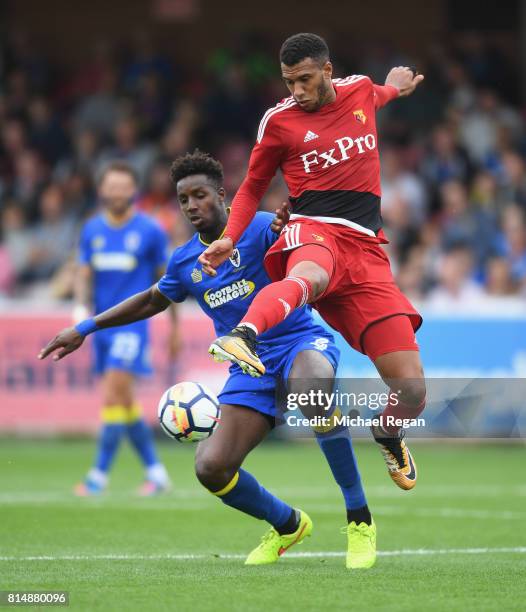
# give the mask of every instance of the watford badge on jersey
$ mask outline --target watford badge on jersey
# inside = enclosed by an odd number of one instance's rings
[[[362,109],[358,109],[360,110],[353,111],[354,116],[357,121],[365,125],[367,118]]]
[[[320,242],[324,241],[324,237],[313,233],[312,236],[315,240]]]

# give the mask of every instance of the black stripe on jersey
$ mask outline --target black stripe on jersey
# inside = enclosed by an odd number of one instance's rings
[[[356,223],[377,233],[381,229],[383,224],[380,212],[380,197],[373,193],[348,190],[330,190],[324,191],[306,190],[297,198],[289,197],[293,213],[308,216],[322,216],[340,218]]]

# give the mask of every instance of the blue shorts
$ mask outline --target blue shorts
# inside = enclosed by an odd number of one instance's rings
[[[276,405],[276,392],[279,386],[287,380],[295,358],[301,351],[314,350],[323,354],[333,367],[335,374],[339,363],[340,351],[336,346],[332,335],[320,326],[315,325],[309,331],[285,338],[278,344],[276,341],[264,343],[258,346],[258,353],[266,368],[266,373],[258,379],[244,374],[237,364],[230,367],[230,375],[223,389],[218,396],[220,403],[245,406],[272,417],[276,417],[278,413]]]
[[[152,373],[148,332],[148,328],[143,324],[139,326],[135,324],[114,328],[102,329],[93,334],[94,360],[94,369],[97,374],[102,374],[110,369],[114,369],[126,371],[136,375],[147,375]]]

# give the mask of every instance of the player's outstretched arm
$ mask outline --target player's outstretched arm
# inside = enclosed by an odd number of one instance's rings
[[[76,350],[81,346],[85,338],[85,336],[78,332],[75,327],[69,327],[60,331],[55,338],[46,345],[38,354],[38,359],[43,359],[58,349],[60,349],[57,353],[53,355],[53,360],[57,361]]]
[[[399,97],[404,97],[413,93],[418,85],[424,80],[424,75],[418,73],[415,69],[409,67],[399,66],[391,69],[386,78],[385,85],[396,87],[399,91]]]
[[[165,310],[172,303],[154,285],[147,290],[137,294],[98,315],[92,320],[94,325],[93,331],[104,328],[119,326],[148,318]],[[81,346],[88,332],[82,334],[82,328],[77,330],[78,326],[65,328],[45,347],[40,352],[37,358],[42,359],[57,351],[53,356],[53,360],[57,361],[76,350]]]
[[[205,273],[211,276],[216,276],[216,268],[231,256],[235,245],[254,217],[260,201],[264,194],[279,165],[283,147],[278,131],[273,125],[273,120],[264,117],[258,131],[258,139],[251,152],[248,171],[246,176],[232,201],[231,209],[228,219],[223,238],[214,241],[198,258]]]

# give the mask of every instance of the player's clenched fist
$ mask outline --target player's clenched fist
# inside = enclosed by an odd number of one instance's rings
[[[399,66],[399,67],[392,68],[386,78],[385,85],[393,86],[400,90],[399,97],[410,95],[424,79],[424,75],[416,73],[416,70],[408,67]]]
[[[231,238],[225,237],[211,243],[209,247],[199,256],[198,261],[201,263],[203,271],[210,276],[216,276],[216,268],[225,261],[232,255],[234,246]]]
[[[43,359],[56,350],[61,349],[53,356],[53,360],[57,361],[61,359],[65,356],[78,349],[83,343],[85,336],[81,334],[73,327],[68,327],[63,330],[51,341],[42,349],[38,355],[38,359]]]
[[[280,208],[276,209],[276,214],[271,224],[271,230],[275,233],[279,235],[283,229],[283,228],[289,221],[290,217],[290,213],[289,206],[288,202],[283,202]]]

